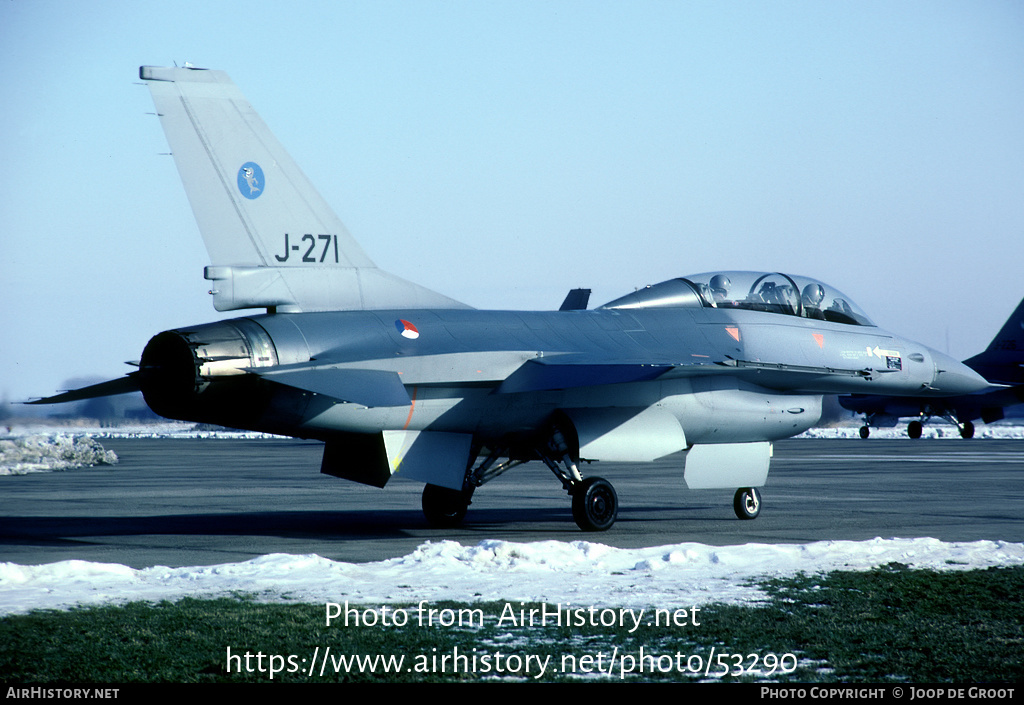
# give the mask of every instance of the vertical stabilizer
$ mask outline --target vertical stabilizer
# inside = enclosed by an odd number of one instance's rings
[[[395,308],[467,308],[463,304],[377,268],[224,72],[190,68],[142,67],[139,76],[147,82],[211,261],[205,276],[213,282],[214,306],[218,311],[264,307],[287,311],[312,311]]]
[[[1022,300],[990,343],[984,352],[964,361],[969,366],[991,382],[1014,384],[1024,383],[1024,300]]]

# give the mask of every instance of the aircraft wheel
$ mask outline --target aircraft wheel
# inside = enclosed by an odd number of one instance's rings
[[[572,494],[572,509],[573,517],[579,528],[585,531],[605,531],[613,525],[617,516],[617,495],[611,483],[599,477],[589,477]]]
[[[452,528],[460,525],[464,519],[470,502],[470,493],[430,484],[425,484],[422,496],[422,509],[429,524],[436,528]]]
[[[975,427],[972,421],[965,421],[962,425],[960,429],[960,434],[962,438],[966,439],[973,438],[975,433]]]
[[[908,436],[912,439],[917,439],[921,437],[923,429],[923,424],[919,421],[912,421],[908,424],[907,431]]]
[[[759,493],[756,488],[739,488],[734,495],[734,512],[739,519],[750,520],[757,518],[760,512],[761,506],[761,502]]]
[[[863,425],[865,426],[860,427],[859,434],[862,439],[867,439],[870,434],[870,429],[867,425]]]

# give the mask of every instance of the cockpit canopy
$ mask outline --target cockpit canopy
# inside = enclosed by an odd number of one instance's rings
[[[777,273],[744,272],[728,271],[699,274],[670,280],[638,290],[610,302],[601,307],[605,309],[624,309],[698,307],[753,310],[854,325],[873,326],[871,320],[847,297],[835,288],[811,278]]]

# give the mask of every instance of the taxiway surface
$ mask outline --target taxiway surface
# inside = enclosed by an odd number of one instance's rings
[[[283,440],[176,439],[104,439],[103,445],[119,454],[119,465],[0,478],[0,560],[26,565],[74,559],[142,567],[208,565],[241,561],[269,553],[316,554],[338,561],[365,562],[406,555],[425,541],[455,540],[468,545],[490,538],[521,542],[589,540],[624,548],[695,542],[713,545],[932,537],[947,541],[1004,540],[1024,543],[1024,441],[991,439],[847,440],[793,439],[777,443],[759,519],[741,522],[733,516],[731,490],[688,491],[683,484],[679,455],[651,464],[597,464],[583,467],[584,475],[600,475],[614,483],[620,499],[619,519],[611,531],[596,534],[580,532],[572,521],[569,499],[542,463],[519,467],[477,491],[464,526],[455,530],[430,529],[420,510],[421,484],[394,479],[384,491],[320,475],[320,443]]]

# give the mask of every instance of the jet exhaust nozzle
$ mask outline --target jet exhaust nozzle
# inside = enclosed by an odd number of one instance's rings
[[[143,351],[139,373],[141,390],[146,402],[155,413],[170,418],[231,425],[222,418],[223,413],[243,413],[247,406],[236,397],[231,405],[234,409],[223,409],[221,389],[231,387],[235,393],[255,386],[247,373],[247,369],[272,366],[278,363],[277,351],[270,337],[262,327],[247,318],[227,321],[162,332],[152,338]]]

